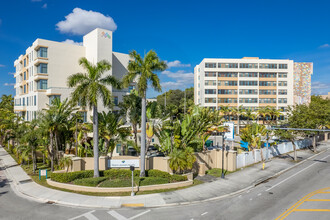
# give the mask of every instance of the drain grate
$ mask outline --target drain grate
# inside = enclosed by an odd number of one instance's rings
[[[56,202],[52,201],[47,201],[46,204],[54,204]]]

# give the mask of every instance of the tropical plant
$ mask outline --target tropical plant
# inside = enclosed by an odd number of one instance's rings
[[[71,157],[69,156],[65,156],[61,158],[59,162],[60,167],[64,169],[66,168],[66,172],[68,172],[69,168],[72,167],[73,162]]]
[[[102,78],[103,74],[111,69],[111,66],[109,62],[104,60],[99,62],[94,65],[85,58],[81,58],[78,63],[85,69],[86,73],[77,73],[72,75],[68,77],[68,87],[76,87],[72,93],[72,98],[76,103],[80,102],[82,106],[87,106],[93,110],[93,136],[94,148],[93,146],[94,154],[94,177],[99,177],[99,151],[98,147],[99,143],[98,136],[98,102],[100,97],[103,105],[110,107],[112,102],[111,93],[109,89],[105,86],[111,86],[118,89],[121,87],[120,83],[114,76],[108,75]]]
[[[143,58],[135,51],[130,52],[130,56],[133,60],[128,65],[128,74],[124,76],[123,82],[125,86],[129,86],[134,80],[138,80],[136,86],[138,94],[142,99],[141,126],[141,167],[140,176],[145,178],[145,164],[146,142],[146,94],[148,87],[148,82],[150,82],[153,89],[157,91],[161,91],[161,87],[158,76],[155,72],[160,71],[164,71],[167,67],[166,62],[160,60],[155,51],[151,50]]]

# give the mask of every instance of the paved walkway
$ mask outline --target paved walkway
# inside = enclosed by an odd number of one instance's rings
[[[11,185],[15,192],[20,196],[42,202],[53,202],[64,205],[97,208],[118,208],[125,204],[144,204],[145,207],[151,207],[170,206],[174,205],[195,203],[203,201],[208,201],[216,199],[223,198],[236,194],[254,187],[256,185],[265,181],[270,178],[280,174],[300,164],[295,163],[288,157],[278,158],[274,158],[266,164],[265,170],[261,170],[261,164],[257,164],[240,170],[227,176],[224,180],[219,178],[212,182],[206,183],[180,190],[169,192],[146,195],[140,195],[132,197],[128,196],[124,197],[108,197],[90,196],[72,193],[56,190],[41,186],[34,182],[6,151],[0,146],[0,167],[5,169],[7,178],[11,181]],[[298,159],[302,160],[311,159],[315,154],[309,150],[303,150],[298,152]],[[330,149],[330,141],[319,143],[318,150],[319,152]]]

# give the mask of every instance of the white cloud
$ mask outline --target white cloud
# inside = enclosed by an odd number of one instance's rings
[[[14,83],[4,83],[4,86],[14,86],[16,84]]]
[[[166,75],[166,76],[175,80],[176,81],[169,81],[161,83],[162,87],[163,87],[166,89],[180,89],[190,87],[192,83],[193,85],[194,75],[193,73],[187,73],[181,70],[180,70],[176,72],[167,71],[163,71],[162,74]]]
[[[5,67],[5,65],[1,64],[0,63],[0,67]]]
[[[62,43],[66,43],[76,45],[82,46],[83,44],[83,42],[76,42],[70,39],[66,39],[65,41],[62,41]]]
[[[46,3],[41,7],[44,9],[48,8],[47,7],[47,3]]]
[[[114,31],[118,28],[112,17],[108,16],[106,16],[98,12],[91,11],[87,11],[80,8],[75,8],[72,13],[71,13],[64,17],[67,18],[63,21],[61,21],[56,24],[58,30],[62,33],[70,33],[76,35],[83,35],[88,33],[96,28],[102,28]]]
[[[189,67],[192,65],[188,64],[182,64],[181,61],[177,60],[173,61],[170,62],[166,61],[167,64],[169,68],[174,67]]]
[[[320,46],[318,47],[320,48],[329,48],[330,46],[329,44],[324,44]]]
[[[318,81],[312,82],[312,86],[311,84],[312,90],[312,94],[319,95],[323,94],[327,94],[330,90],[330,83],[325,83]]]

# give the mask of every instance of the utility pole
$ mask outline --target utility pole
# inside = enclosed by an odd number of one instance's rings
[[[223,180],[225,176],[224,173],[224,155],[225,141],[225,135],[224,137],[225,133],[226,132],[222,132],[222,170],[221,177]]]

